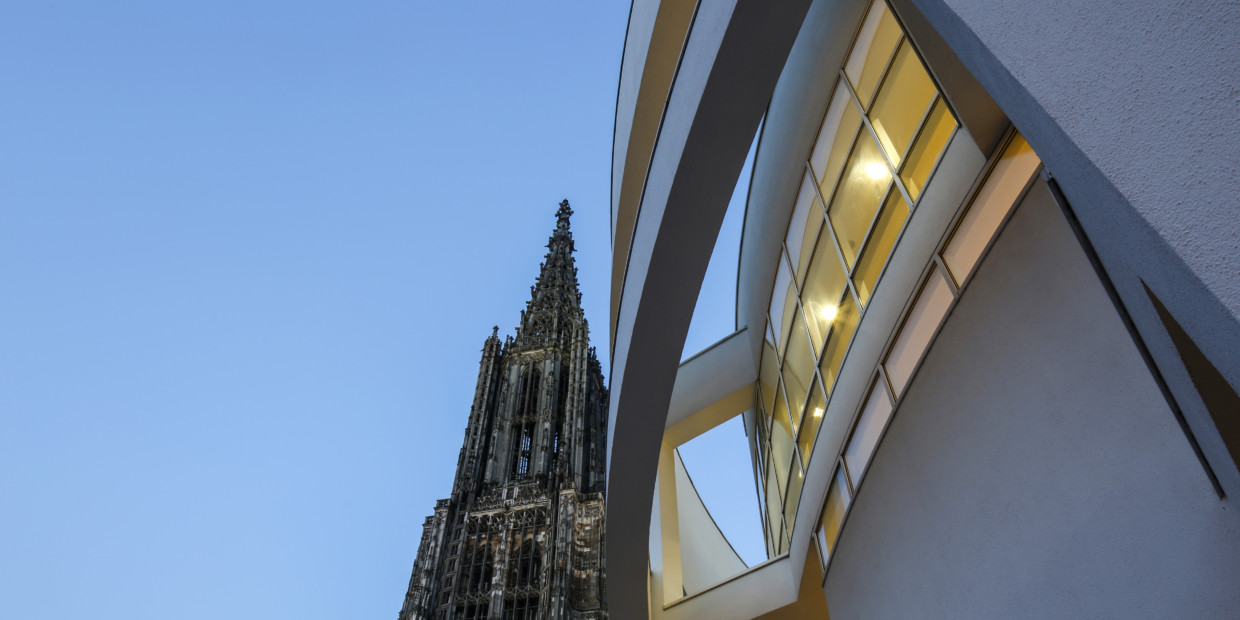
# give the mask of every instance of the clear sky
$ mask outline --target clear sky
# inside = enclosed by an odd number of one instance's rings
[[[628,2],[151,2],[6,2],[0,11],[0,420],[0,617],[28,620],[82,615],[97,620],[394,618],[401,604],[424,518],[450,488],[483,342],[493,325],[510,334],[533,284],[560,199],[572,201],[584,304],[602,360],[606,352],[610,154],[617,81]],[[724,311],[698,319],[689,350],[731,332],[735,254],[716,294]],[[741,487],[752,497],[752,474]]]

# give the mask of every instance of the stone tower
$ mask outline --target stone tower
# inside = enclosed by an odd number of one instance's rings
[[[478,380],[450,498],[437,501],[433,516],[426,518],[414,568],[399,620],[435,619],[547,620],[607,617],[603,569],[604,493],[608,399],[599,362],[588,341],[588,327],[581,308],[569,221],[572,211],[566,199],[560,205],[544,262],[514,336],[501,341],[496,327],[483,345]]]

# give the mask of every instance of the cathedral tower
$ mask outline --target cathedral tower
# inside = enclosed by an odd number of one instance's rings
[[[483,345],[478,380],[450,498],[437,501],[433,515],[426,518],[414,568],[399,620],[427,619],[500,620],[606,618],[606,595],[602,565],[607,396],[599,362],[588,341],[588,326],[581,308],[569,221],[572,212],[567,200],[561,202],[545,259],[515,334],[500,341],[497,327]]]

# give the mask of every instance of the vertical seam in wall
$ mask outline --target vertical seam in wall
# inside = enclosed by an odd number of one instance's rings
[[[1051,193],[1099,279],[1148,369],[1207,476],[1219,499],[1224,499],[1226,495],[1215,473],[1203,453],[1197,440],[1165,379],[1156,364],[1149,350],[1088,237],[1057,182],[1044,168],[1041,174]]]

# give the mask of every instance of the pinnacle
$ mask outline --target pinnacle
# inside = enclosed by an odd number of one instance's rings
[[[570,228],[570,218],[573,212],[566,198],[560,202],[556,215],[556,225],[547,244],[548,251],[540,268],[540,273],[531,289],[531,298],[522,317],[522,325],[518,332],[518,340],[524,342],[538,333],[546,334],[550,330],[557,333],[568,327],[562,322],[572,316],[580,317],[580,295],[573,255],[575,249]]]

